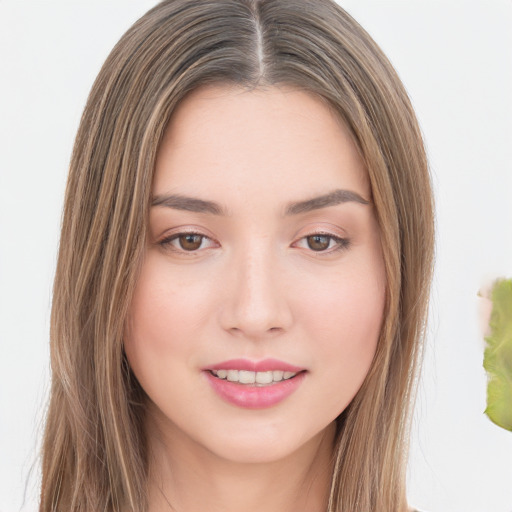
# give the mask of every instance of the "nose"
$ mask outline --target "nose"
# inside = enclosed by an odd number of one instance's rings
[[[279,267],[277,259],[268,249],[251,250],[243,251],[235,257],[228,271],[228,277],[225,282],[223,307],[221,313],[221,323],[223,328],[232,334],[254,340],[265,339],[288,330],[293,322],[293,317],[287,292],[288,288],[285,275]]]

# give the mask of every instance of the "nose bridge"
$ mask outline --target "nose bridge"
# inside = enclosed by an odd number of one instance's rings
[[[260,238],[239,249],[233,257],[233,276],[232,285],[228,291],[230,295],[225,313],[224,326],[232,332],[241,332],[250,337],[259,337],[271,332],[287,329],[291,321],[291,317],[284,284],[283,274],[280,268],[279,259],[267,238]]]

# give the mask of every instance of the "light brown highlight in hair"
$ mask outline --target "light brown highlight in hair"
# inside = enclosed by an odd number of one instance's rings
[[[66,194],[51,321],[52,388],[43,447],[43,475],[40,512],[145,511],[148,462],[144,429],[144,394],[128,367],[122,348],[123,331],[144,248],[153,171],[158,146],[173,111],[188,92],[207,84],[233,84],[250,89],[286,85],[302,89],[324,100],[349,127],[367,166],[375,211],[380,227],[387,278],[385,319],[374,362],[360,391],[339,419],[329,512],[402,512],[406,511],[405,472],[409,419],[428,301],[433,255],[433,203],[427,164],[420,131],[406,92],[391,65],[371,38],[348,14],[330,0],[167,0],[157,5],[129,29],[107,58],[90,93],[74,146]]]

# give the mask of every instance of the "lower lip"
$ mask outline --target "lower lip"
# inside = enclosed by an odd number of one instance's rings
[[[236,406],[248,409],[262,409],[271,407],[283,401],[295,391],[303,381],[305,376],[305,372],[298,373],[295,377],[272,384],[263,386],[254,386],[245,384],[241,384],[217,378],[208,371],[204,371],[210,384],[216,393],[224,400]]]

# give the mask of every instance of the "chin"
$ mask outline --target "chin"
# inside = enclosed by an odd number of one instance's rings
[[[297,455],[301,452],[310,450],[317,451],[321,442],[326,436],[332,441],[335,430],[335,424],[333,422],[326,427],[317,432],[307,433],[288,428],[284,430],[272,427],[265,429],[256,427],[249,432],[236,435],[231,432],[228,436],[222,436],[214,440],[210,438],[208,445],[209,450],[216,456],[227,461],[240,464],[260,464],[276,462]]]

